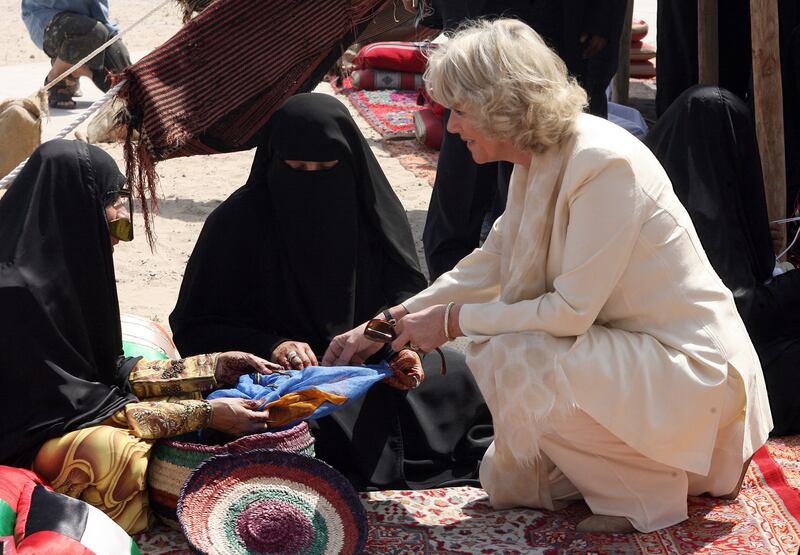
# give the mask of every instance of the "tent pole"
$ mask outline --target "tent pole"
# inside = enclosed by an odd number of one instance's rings
[[[718,21],[718,0],[698,0],[698,24],[697,28],[698,36],[698,83],[708,85],[719,85],[719,44]]]
[[[756,129],[761,160],[768,214],[771,221],[786,218],[786,177],[783,105],[777,0],[750,0],[753,78]],[[781,225],[781,251],[785,243],[785,225]]]
[[[631,32],[631,24],[633,16],[633,8],[634,0],[627,0],[626,13],[621,34],[618,61],[618,68],[613,80],[612,93],[612,101],[621,104],[628,104],[629,100],[630,74],[630,54]]]

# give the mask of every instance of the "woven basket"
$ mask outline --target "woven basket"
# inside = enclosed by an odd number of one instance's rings
[[[156,443],[151,452],[148,468],[148,479],[150,507],[161,520],[173,528],[180,529],[177,519],[176,512],[178,497],[183,486],[192,471],[204,461],[215,455],[231,453],[240,453],[257,449],[268,449],[289,452],[314,457],[314,440],[305,421],[285,430],[245,436],[222,445],[210,445],[174,440],[161,440]]]

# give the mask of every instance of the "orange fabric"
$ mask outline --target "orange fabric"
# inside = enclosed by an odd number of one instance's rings
[[[274,427],[279,427],[310,416],[323,402],[329,402],[338,405],[347,401],[348,397],[338,395],[313,388],[301,391],[289,393],[265,406],[263,410],[269,410],[270,416],[270,424]]]

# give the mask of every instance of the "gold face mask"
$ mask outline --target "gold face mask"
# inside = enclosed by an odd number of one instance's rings
[[[120,240],[126,242],[130,241],[134,238],[134,234],[132,221],[133,209],[133,201],[130,189],[126,185],[118,193],[117,199],[113,206],[118,212],[127,211],[127,216],[122,216],[108,222],[108,225],[111,235]]]

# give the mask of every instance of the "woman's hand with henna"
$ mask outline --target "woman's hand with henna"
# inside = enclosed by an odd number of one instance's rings
[[[278,365],[249,353],[238,351],[230,351],[218,354],[215,372],[215,377],[218,383],[230,385],[236,383],[241,375],[256,372],[262,374],[270,374],[274,371],[283,369]]]
[[[382,380],[393,388],[401,390],[415,389],[424,381],[425,375],[420,357],[418,353],[409,349],[404,349],[396,354],[390,361],[390,367],[394,374]]]
[[[237,398],[217,398],[209,401],[212,407],[212,416],[208,427],[225,433],[238,436],[264,432],[269,428],[269,415],[268,411],[257,410],[261,401]]]

